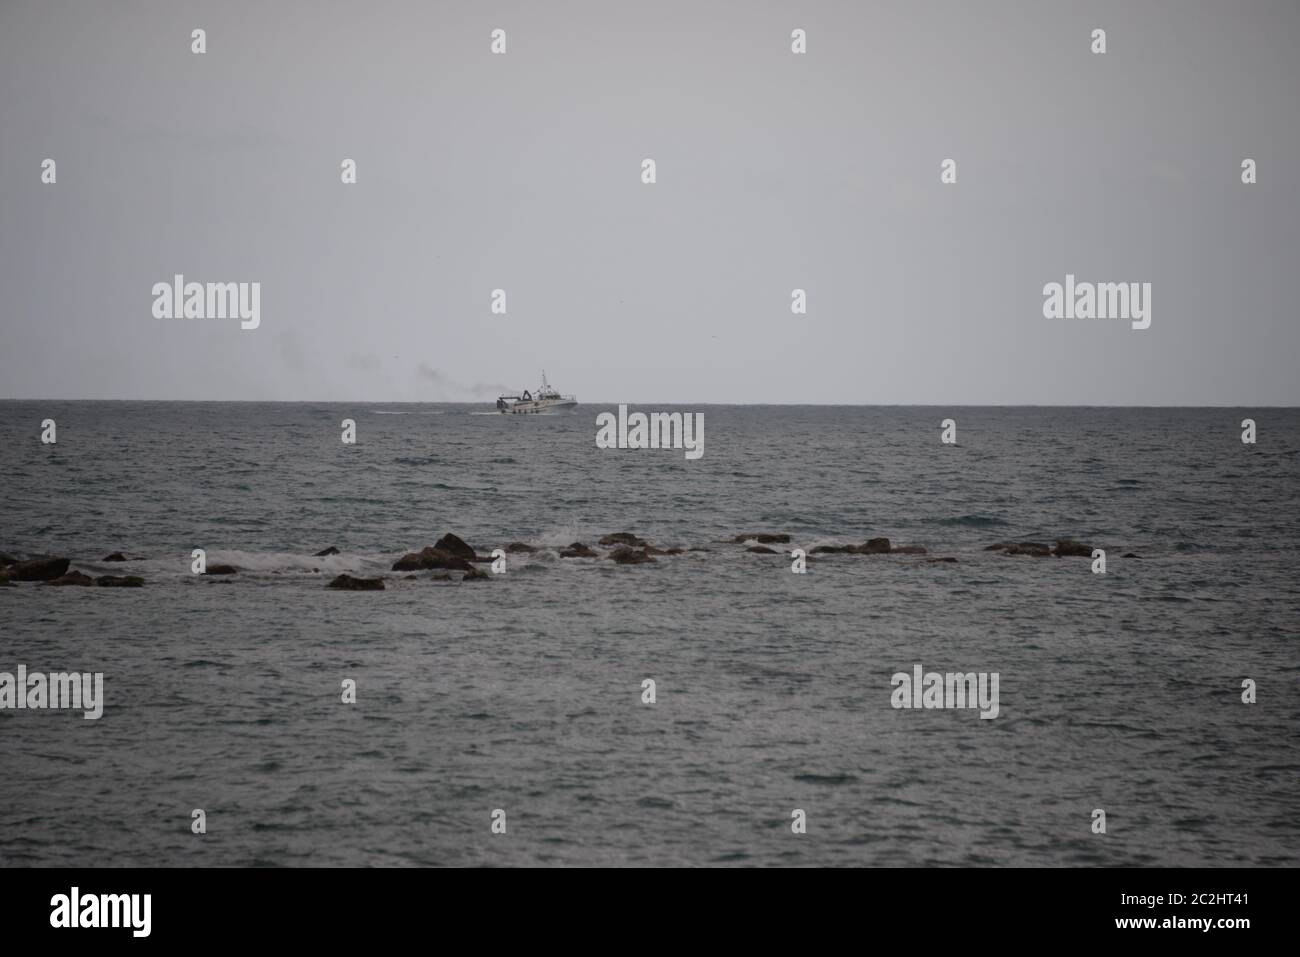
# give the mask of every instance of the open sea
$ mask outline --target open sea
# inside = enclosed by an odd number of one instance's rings
[[[105,706],[98,721],[70,711],[0,709],[0,865],[1298,865],[1300,848],[1300,409],[634,406],[705,414],[705,451],[596,449],[595,404],[556,418],[483,415],[489,405],[1,401],[0,414],[0,553],[67,557],[83,573],[142,575],[144,588],[0,586],[0,671],[103,671]],[[892,708],[892,674],[923,670],[999,673],[999,711]],[[394,560],[453,531],[483,554],[519,541],[539,550],[508,555],[506,573],[467,583],[389,570]],[[815,554],[800,575],[787,555],[753,553],[731,539],[744,532],[789,533],[789,548],[889,540],[926,548],[928,556]],[[560,548],[625,530],[682,553],[639,565],[559,557]],[[995,542],[1067,539],[1106,549],[1106,574],[1093,574],[1089,557],[1017,557],[984,550]],[[335,575],[385,576],[385,591],[344,593],[324,587]],[[191,549],[240,569],[228,578],[191,574]],[[957,445],[940,444],[942,419],[957,420]],[[1256,419],[1258,443],[1242,444],[1240,422]],[[340,442],[342,419],[357,421],[356,445]],[[57,421],[57,444],[39,441],[45,418]],[[191,833],[192,810],[204,809],[207,833]],[[1106,834],[1092,833],[1093,809],[1106,811]],[[343,680],[356,681],[356,704],[341,702]],[[792,833],[794,810],[806,812],[807,833]],[[1244,679],[1255,682],[1257,703],[1242,703]],[[495,809],[505,811],[506,834],[491,832]],[[655,703],[642,703],[644,679],[655,681]],[[139,560],[102,563],[115,550]]]

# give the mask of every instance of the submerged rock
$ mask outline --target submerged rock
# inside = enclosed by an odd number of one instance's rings
[[[102,587],[143,587],[145,581],[142,577],[136,576],[101,576],[95,579],[95,585]]]
[[[468,560],[436,546],[429,546],[416,553],[408,553],[394,563],[392,567],[393,571],[406,571],[439,569],[467,570],[473,567]]]
[[[755,545],[748,548],[747,551],[752,553],[767,554],[781,554],[775,550],[763,545]]]
[[[360,591],[386,590],[382,578],[358,578],[345,574],[340,574],[325,586],[330,589]]]
[[[15,581],[47,581],[59,578],[67,572],[71,560],[64,558],[32,559],[14,564],[7,569],[8,577]]]
[[[481,580],[486,580],[492,578],[491,574],[480,569],[471,567],[469,570],[465,571],[461,579],[461,582]]]
[[[49,580],[43,582],[42,587],[49,586],[92,586],[96,583],[95,579],[78,571],[73,570],[57,578]]]
[[[117,563],[118,562],[125,562],[129,560],[120,552],[115,552],[101,559],[101,561],[106,563],[111,562]]]
[[[1058,557],[1063,556],[1091,557],[1093,549],[1092,546],[1088,545],[1072,540],[1056,540],[1056,546],[1055,553]]]
[[[325,557],[340,554],[340,550],[336,547],[330,546],[314,554],[313,557]]]
[[[205,575],[233,575],[238,573],[238,569],[234,566],[226,564],[217,564],[213,565],[207,565]]]
[[[596,552],[584,544],[579,542],[575,542],[560,552],[560,558],[595,558],[599,557]]]
[[[1051,554],[1051,548],[1045,544],[1030,542],[1002,542],[985,548],[986,551],[1001,551],[1007,555],[1024,555],[1036,557],[1045,557]]]
[[[870,539],[865,543],[857,548],[856,554],[888,554],[891,550],[891,545],[890,540],[886,537],[879,537]]]
[[[17,558],[6,553],[0,552],[0,568],[18,563]]]
[[[598,544],[603,546],[618,545],[622,545],[634,547],[643,547],[648,544],[646,541],[629,532],[620,532],[606,535],[599,539]]]
[[[733,538],[733,543],[743,543],[747,541],[752,540],[760,544],[782,544],[789,543],[792,537],[788,534],[778,533],[744,533]]]
[[[535,553],[538,549],[533,546],[520,542],[513,542],[506,546],[505,551],[509,553]]]
[[[1143,557],[1132,552],[1126,553],[1121,557],[1126,558],[1140,559]]]
[[[619,564],[638,564],[657,561],[646,549],[638,549],[622,546],[613,550],[607,557]]]
[[[473,560],[476,556],[475,550],[460,538],[452,533],[447,533],[434,544],[433,548],[445,551],[456,557],[469,561]]]
[[[850,554],[857,553],[857,546],[849,545],[820,545],[811,549],[807,554]]]
[[[923,555],[927,554],[927,548],[917,545],[908,545],[906,546],[894,546],[890,549],[891,553],[900,554],[906,554]]]
[[[958,563],[958,559],[950,556],[945,556],[943,557],[929,557],[924,559],[924,563]]]
[[[467,571],[473,568],[468,557],[456,554],[444,549],[435,546],[431,548],[426,548],[421,552],[424,561],[423,567],[431,569],[437,568]],[[475,557],[471,549],[470,558]]]

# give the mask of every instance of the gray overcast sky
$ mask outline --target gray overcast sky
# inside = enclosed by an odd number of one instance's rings
[[[1300,252],[1300,2],[741,2],[737,0],[312,3],[0,1],[0,397],[489,401],[499,388],[533,386],[543,365],[555,385],[585,401],[1300,405],[1300,318],[1295,290]],[[1081,280],[1152,282],[1152,325],[1044,319],[1042,287],[1070,272]],[[261,324],[153,319],[151,286],[180,272],[189,280],[262,282]],[[508,315],[489,314],[491,289],[507,290]],[[808,315],[790,314],[790,291],[808,290]],[[1258,185],[1240,184],[1242,158],[1258,161]],[[957,185],[939,184],[940,162],[957,160]],[[491,55],[489,33],[507,30],[508,54]],[[794,27],[808,31],[808,54],[789,52]],[[339,183],[345,156],[358,162],[358,184]],[[1107,54],[1089,52],[1092,28],[1107,30]],[[190,31],[207,30],[207,54],[190,53]],[[57,160],[57,185],[40,183],[43,158]],[[644,157],[658,162],[656,185],[639,181]]]

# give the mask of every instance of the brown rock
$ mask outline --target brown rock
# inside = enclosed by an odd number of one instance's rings
[[[622,545],[634,547],[642,547],[647,545],[647,542],[631,533],[625,532],[609,534],[601,538],[598,543],[603,546],[618,545]]]
[[[1006,542],[984,549],[987,550],[1001,550],[1005,555],[1021,556],[1044,557],[1051,555],[1051,549],[1045,544],[1030,542]]]
[[[115,552],[100,560],[105,563],[112,562],[116,563],[119,562],[125,562],[129,560],[120,552]]]
[[[356,578],[346,574],[340,574],[325,586],[330,589],[360,591],[386,590],[382,578]]]
[[[95,579],[95,585],[102,587],[142,587],[145,583],[144,578],[137,576],[101,576]]]
[[[461,579],[461,582],[481,580],[488,580],[493,576],[489,573],[473,567],[465,571]]]
[[[205,574],[210,575],[233,575],[238,573],[238,569],[235,566],[224,564],[207,565]]]
[[[473,567],[469,561],[436,546],[429,546],[416,553],[408,553],[394,563],[392,571],[406,571],[438,569],[466,570]]]
[[[944,557],[929,557],[924,560],[925,563],[958,563],[958,559],[950,556],[946,556]]]
[[[656,559],[644,549],[636,549],[626,546],[622,546],[613,550],[607,557],[621,565],[646,563],[656,561]]]
[[[857,547],[850,545],[820,545],[810,549],[809,554],[835,554],[842,553],[849,554],[856,553]]]
[[[1087,557],[1091,557],[1093,551],[1092,546],[1088,545],[1072,540],[1057,540],[1055,552],[1056,556],[1060,557],[1064,556]]]
[[[336,547],[330,546],[314,554],[314,557],[325,557],[340,554],[340,550]]]
[[[533,546],[520,542],[514,542],[506,546],[505,550],[509,553],[514,553],[518,552],[527,553],[534,553],[538,550]]]
[[[476,554],[474,549],[453,533],[447,533],[434,544],[433,548],[445,551],[456,557],[469,561],[473,560]]]
[[[577,542],[571,544],[568,548],[560,552],[560,557],[565,558],[597,558],[598,554],[583,543]]]
[[[857,554],[885,554],[891,552],[891,545],[890,540],[886,537],[877,537],[869,540],[865,543],[857,548]]]
[[[95,585],[95,579],[80,572],[73,570],[55,579],[45,581],[42,586],[91,586]]]
[[[51,558],[47,559],[36,559],[14,564],[7,569],[8,577],[15,581],[47,581],[59,578],[66,573],[70,564],[70,560],[65,558]]]

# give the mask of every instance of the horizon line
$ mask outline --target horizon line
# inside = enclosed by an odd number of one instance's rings
[[[578,406],[604,407],[631,406],[776,407],[850,408],[1014,408],[1169,409],[1300,409],[1300,404],[1276,405],[1254,403],[1208,404],[1111,403],[1107,404],[1069,403],[869,402],[707,402],[643,400],[612,400],[579,402]],[[0,397],[0,402],[86,402],[111,403],[234,404],[320,404],[411,405],[492,405],[491,400],[329,399],[215,399],[50,397]]]

